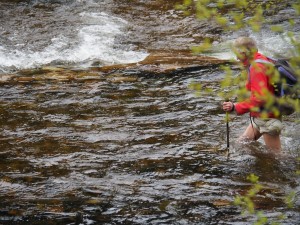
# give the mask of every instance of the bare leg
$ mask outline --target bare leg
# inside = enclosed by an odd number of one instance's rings
[[[271,134],[264,133],[263,136],[265,143],[268,149],[275,153],[280,153],[281,151],[281,145],[280,136],[278,135],[269,135]]]
[[[262,134],[250,124],[249,125],[241,136],[240,136],[238,140],[239,142],[246,141],[253,141],[258,140],[262,135],[265,143],[268,149],[274,153],[280,153],[281,151],[281,145],[280,136],[278,135],[271,135],[266,133]]]
[[[251,141],[258,140],[262,135],[262,134],[250,124],[249,124],[242,136],[240,136],[238,140],[239,142],[244,141],[248,141],[246,140]]]

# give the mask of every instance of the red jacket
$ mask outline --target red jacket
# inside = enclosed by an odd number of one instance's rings
[[[265,104],[263,97],[266,93],[274,95],[274,87],[270,83],[270,78],[267,74],[267,70],[266,66],[262,63],[256,63],[255,66],[250,66],[248,74],[248,80],[246,84],[246,89],[251,92],[250,98],[244,101],[235,104],[235,109],[238,115],[250,112],[250,116],[255,117],[260,117],[261,113],[256,110],[260,108]],[[255,53],[253,61],[254,60],[260,59],[269,61],[265,56],[259,53]],[[276,118],[276,116],[272,113],[268,113],[268,118]]]

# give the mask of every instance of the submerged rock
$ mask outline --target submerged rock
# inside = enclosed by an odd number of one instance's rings
[[[138,77],[134,76],[125,76],[122,74],[112,74],[114,75],[110,75],[107,80],[113,83],[117,83],[130,82],[134,82],[138,81]]]
[[[14,77],[14,75],[7,75],[3,74],[5,75],[0,75],[0,85],[2,83],[6,83],[13,79]]]
[[[64,68],[48,67],[42,67],[44,68],[34,69],[28,69],[19,71],[16,75],[12,76],[13,75],[2,75],[2,77],[0,77],[0,83],[6,83],[10,82],[25,83],[49,81],[49,80],[55,82],[66,82],[74,80],[77,81],[84,81],[82,82],[93,80],[97,80],[101,79],[101,73],[87,70],[86,71],[78,70],[73,70]]]
[[[222,64],[229,63],[229,60],[223,60],[211,57],[198,55],[193,54],[191,51],[157,51],[152,53],[142,61],[138,62],[139,63],[122,64],[93,68],[93,70],[101,71],[106,73],[117,70],[130,70],[139,71],[143,73],[160,74],[170,74],[175,73],[179,71],[186,70],[198,69],[199,67],[216,66]]]
[[[156,51],[151,53],[142,61],[135,63],[111,65],[110,66],[94,67],[83,70],[79,70],[57,67],[44,67],[36,69],[31,69],[21,70],[16,74],[5,74],[0,76],[0,83],[4,84],[12,82],[15,83],[27,83],[48,81],[57,82],[79,81],[83,82],[97,80],[106,80],[113,83],[132,82],[137,82],[139,74],[151,74],[156,75],[165,74],[169,75],[188,70],[196,70],[202,67],[214,67],[222,64],[229,63],[229,61],[206,56],[196,55],[189,51],[179,51]]]

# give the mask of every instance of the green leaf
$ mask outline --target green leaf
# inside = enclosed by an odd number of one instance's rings
[[[279,25],[273,25],[275,26],[271,26],[271,30],[274,32],[283,33],[284,31],[283,27]]]
[[[218,24],[222,26],[228,25],[227,24],[228,22],[227,18],[223,17],[216,17],[215,19]]]
[[[198,46],[194,46],[191,48],[193,52],[197,54],[205,52],[210,50],[212,46],[211,40],[209,39],[205,39],[203,43],[202,44]]]
[[[299,14],[300,16],[300,4],[298,0],[298,3],[292,5],[295,10],[298,16]]]
[[[296,195],[295,191],[290,192],[286,197],[285,200],[286,205],[290,208],[292,208],[294,205],[296,198],[295,200]]]
[[[290,19],[289,22],[292,27],[294,27],[296,24],[294,20],[292,19]]]
[[[247,180],[248,180],[252,183],[254,184],[258,182],[259,178],[259,177],[254,174],[251,174],[247,176]]]

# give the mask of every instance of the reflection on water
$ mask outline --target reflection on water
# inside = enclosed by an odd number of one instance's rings
[[[251,187],[245,176],[251,173],[258,175],[265,188],[258,196],[257,205],[275,220],[280,212],[287,213],[287,224],[296,224],[300,217],[298,201],[295,209],[286,209],[283,198],[290,190],[295,189],[299,192],[299,180],[294,172],[300,167],[295,158],[299,147],[299,138],[291,136],[300,128],[295,124],[285,131],[283,138],[287,152],[281,157],[275,157],[265,152],[261,143],[255,144],[250,147],[234,145],[234,140],[246,125],[247,119],[233,116],[230,124],[232,145],[230,157],[228,161],[224,149],[226,144],[224,116],[219,107],[220,99],[214,95],[197,97],[187,86],[194,80],[204,82],[218,90],[215,81],[221,79],[222,73],[217,70],[205,70],[171,76],[151,77],[142,76],[128,82],[114,82],[105,78],[96,81],[78,82],[51,82],[26,84],[4,85],[0,87],[1,140],[0,145],[0,224],[197,224],[248,224],[254,218],[241,216],[239,209],[231,204],[235,195],[244,193]]]

